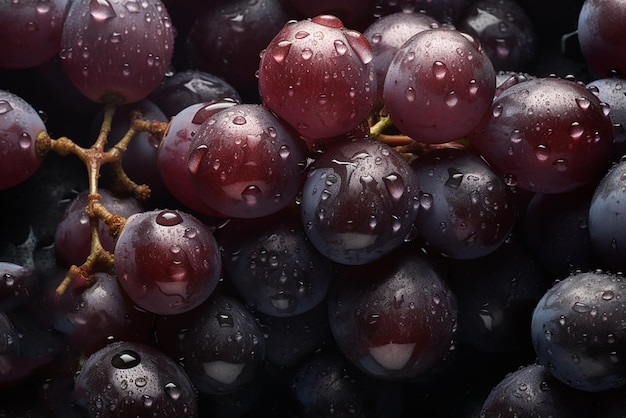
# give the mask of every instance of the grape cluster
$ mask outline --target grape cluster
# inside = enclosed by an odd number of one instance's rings
[[[13,0],[0,6],[0,416],[83,417],[463,417],[539,416],[626,417],[626,212],[626,82],[622,28],[626,23],[623,0],[341,0]]]

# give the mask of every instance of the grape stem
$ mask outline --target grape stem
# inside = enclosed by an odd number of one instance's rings
[[[62,156],[74,154],[84,163],[88,171],[89,189],[86,211],[90,221],[91,235],[90,254],[81,266],[72,265],[66,276],[56,289],[55,293],[58,298],[73,284],[77,287],[89,286],[93,281],[94,269],[100,265],[110,270],[114,265],[114,256],[102,246],[98,231],[100,221],[105,222],[112,237],[117,239],[126,222],[126,218],[113,214],[101,204],[101,197],[98,187],[98,180],[101,168],[105,163],[112,166],[116,184],[121,190],[131,194],[140,201],[148,199],[150,195],[150,186],[137,184],[128,177],[122,166],[122,158],[131,140],[140,132],[148,132],[158,138],[162,138],[167,130],[167,123],[143,120],[140,112],[134,115],[130,127],[123,137],[108,150],[104,149],[108,141],[116,108],[115,104],[106,104],[104,110],[104,114],[98,137],[90,148],[81,147],[67,137],[53,139],[44,131],[39,134],[36,141],[36,150],[38,155],[43,158],[49,151],[53,151]]]

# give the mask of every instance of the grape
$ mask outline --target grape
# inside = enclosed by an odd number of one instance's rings
[[[609,117],[613,123],[615,136],[612,153],[612,160],[619,161],[622,155],[626,154],[626,95],[624,94],[626,89],[626,80],[618,78],[603,78],[594,80],[587,84],[587,88],[599,98],[601,102],[606,103],[610,108]]]
[[[418,198],[419,189],[417,178],[406,161],[390,147],[376,140],[342,140],[328,148],[309,168],[308,176],[303,187],[301,209],[305,232],[315,247],[328,258],[342,264],[366,264],[379,258],[400,246],[410,232],[419,207]]]
[[[267,46],[262,55],[258,74],[260,94],[264,104],[297,130],[302,136],[312,138],[323,138],[336,136],[349,132],[367,117],[373,106],[376,93],[376,83],[372,61],[373,53],[369,43],[363,34],[346,28],[341,20],[331,15],[319,15],[315,18],[288,22]]]
[[[624,340],[626,335],[622,325],[624,320],[623,297],[623,276],[606,273],[599,271],[576,273],[557,283],[544,294],[533,312],[531,328],[533,344],[539,361],[558,380],[574,388],[585,391],[595,392],[618,388],[626,385],[626,369],[622,361]]]
[[[151,93],[148,99],[157,105],[169,119],[187,107],[204,102],[218,102],[224,99],[232,100],[238,103],[242,102],[240,95],[232,86],[223,79],[214,75],[198,70],[188,70],[177,72],[170,76],[166,77],[164,81]]]
[[[207,205],[197,193],[187,169],[187,159],[192,141],[200,126],[206,119],[219,111],[226,109],[237,103],[228,99],[211,103],[205,102],[190,105],[179,112],[171,119],[166,132],[159,144],[157,152],[157,165],[160,176],[169,192],[181,203],[187,207],[201,214],[218,217],[222,215]]]
[[[466,10],[457,25],[457,29],[478,39],[496,70],[523,71],[529,71],[534,67],[537,51],[535,30],[524,9],[514,0],[479,0],[472,3],[470,7]]]
[[[531,364],[518,369],[502,379],[493,389],[485,401],[480,412],[480,417],[513,416],[540,416],[585,417],[595,416],[593,412],[593,405],[589,396],[562,383],[554,378],[541,364]]]
[[[248,0],[231,0],[231,1],[210,5],[207,11],[196,16],[187,39],[189,54],[196,68],[224,78],[230,84],[243,93],[252,89],[256,90],[256,79],[255,75],[259,64],[259,53],[277,33],[279,28],[290,18],[279,0],[260,0],[252,2]]]
[[[56,321],[56,328],[65,334],[71,346],[76,352],[88,356],[114,341],[133,341],[145,343],[150,343],[152,338],[152,326],[153,316],[147,312],[136,309],[120,288],[117,278],[107,273],[96,273],[94,283],[82,291]]]
[[[66,209],[55,230],[55,254],[59,262],[67,266],[76,265],[81,265],[89,255],[91,244],[91,226],[86,210],[88,202],[88,190],[79,194]],[[113,214],[122,216],[126,218],[133,214],[144,211],[142,205],[135,199],[131,197],[118,197],[105,189],[99,189],[101,199],[100,203]],[[104,221],[99,221],[98,233],[101,244],[106,251],[113,252],[115,243]]]
[[[459,139],[474,129],[489,109],[495,93],[495,71],[491,62],[476,39],[459,31],[443,28],[421,31],[412,37],[397,51],[388,69],[383,90],[384,103],[396,127],[405,134],[419,141],[429,143],[441,143]]]
[[[247,305],[264,314],[280,317],[298,315],[311,309],[323,300],[334,275],[334,263],[322,256],[306,238],[303,225],[296,214],[283,211],[270,219],[266,218],[249,220],[232,220],[221,229],[217,238],[222,250],[225,272]]]
[[[162,353],[145,344],[128,342],[115,342],[105,347],[88,357],[76,379],[75,392],[77,402],[88,416],[110,417],[131,416],[146,416],[154,414],[161,416],[179,416],[194,417],[198,416],[198,406],[194,388],[186,373],[171,359]]]
[[[385,379],[404,379],[419,376],[441,361],[451,348],[456,329],[457,314],[455,297],[434,267],[424,258],[409,251],[390,255],[366,266],[349,266],[342,270],[330,290],[328,303],[331,330],[340,349],[350,362],[369,375]]]
[[[372,60],[376,75],[377,95],[377,102],[379,106],[383,106],[383,90],[386,74],[396,52],[406,41],[419,32],[437,27],[439,23],[434,19],[422,13],[402,12],[397,12],[392,14],[382,17],[374,21],[363,33],[371,44],[374,56]]]
[[[621,29],[626,21],[626,13],[623,2],[619,0],[585,0],[579,13],[577,31],[581,51],[588,65],[598,74],[602,77],[608,77],[616,74],[622,77],[626,72],[625,48]]]
[[[129,217],[115,245],[115,271],[121,286],[136,305],[150,312],[165,315],[185,312],[198,306],[208,298],[215,288],[221,272],[221,262],[216,241],[207,227],[191,215],[181,212],[169,210],[155,210],[136,214]]]
[[[489,255],[474,260],[452,260],[444,266],[447,281],[458,302],[458,339],[480,351],[491,353],[506,352],[510,353],[521,352],[532,352],[532,345],[530,335],[530,322],[532,311],[549,286],[548,276],[531,254],[520,242],[514,241],[505,244]]]
[[[420,208],[415,223],[419,235],[424,242],[426,248],[452,258],[463,259],[477,258],[491,253],[501,245],[511,232],[514,224],[516,211],[512,197],[507,187],[501,178],[495,174],[485,162],[468,150],[445,149],[432,151],[414,160],[411,166],[420,182],[419,202]]]
[[[0,6],[0,51],[0,68],[27,68],[36,66],[45,62],[59,52],[60,48],[61,31],[65,10],[70,0],[26,0],[20,1],[3,2]]]
[[[524,217],[524,237],[530,248],[545,268],[556,278],[561,279],[565,278],[575,271],[590,271],[600,265],[596,254],[591,244],[589,221],[589,208],[594,188],[589,186],[569,192],[554,194],[536,194],[530,201],[526,209]]]
[[[210,207],[226,216],[241,218],[251,218],[264,216],[277,212],[293,202],[300,188],[306,155],[306,146],[291,128],[264,107],[252,104],[240,104],[213,115],[201,124],[189,148],[188,167],[192,182],[199,197]]]
[[[160,0],[137,1],[88,0],[71,2],[63,24],[60,53],[64,68],[71,81],[79,91],[92,100],[101,103],[130,103],[145,98],[162,80],[173,53],[173,28],[168,14]]]
[[[185,367],[199,392],[211,394],[227,393],[241,388],[251,382],[257,374],[264,357],[264,338],[254,318],[240,301],[215,292],[201,309],[184,334],[182,344]]]
[[[0,90],[0,148],[2,152],[2,164],[0,164],[0,190],[12,187],[30,177],[39,167],[41,163],[41,157],[37,155],[35,148],[35,141],[40,132],[46,132],[46,128],[39,114],[25,101],[20,97],[10,92]]]
[[[588,209],[588,217],[589,234],[592,248],[602,262],[604,267],[616,271],[624,271],[626,264],[624,253],[625,245],[623,232],[626,227],[625,221],[622,215],[624,210],[624,203],[623,199],[625,191],[623,185],[626,174],[626,159],[618,163],[607,173],[594,190]]]
[[[480,127],[475,130],[470,137],[470,146],[486,160],[496,172],[504,176],[509,185],[540,193],[559,193],[573,190],[597,180],[607,167],[614,135],[611,121],[608,116],[608,107],[600,102],[597,97],[582,85],[573,81],[553,77],[532,79],[509,87],[496,98]]]

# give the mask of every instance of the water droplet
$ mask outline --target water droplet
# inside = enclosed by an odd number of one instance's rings
[[[420,192],[419,197],[419,203],[422,208],[426,210],[429,210],[432,206],[433,202],[433,198],[431,194],[422,192]]]
[[[279,41],[276,45],[276,47],[271,50],[271,54],[273,58],[277,63],[281,63],[288,54],[292,45],[292,41]]]
[[[567,159],[561,158],[557,159],[551,164],[554,166],[557,171],[562,172],[566,171],[568,167],[568,164]]]
[[[454,168],[448,168],[448,178],[445,184],[447,186],[455,189],[459,188],[462,182],[464,177],[463,173]]]
[[[579,302],[577,302],[572,306],[572,310],[578,313],[587,313],[591,311],[591,308],[587,305],[583,303]]]
[[[255,205],[258,201],[262,194],[261,190],[258,186],[254,185],[249,185],[242,191],[241,196],[246,203],[250,206]]]
[[[236,125],[243,125],[247,123],[247,121],[244,116],[239,115],[234,118],[233,117],[232,123]]]
[[[535,148],[535,152],[536,158],[540,161],[545,161],[549,158],[551,150],[546,145],[540,144]]]
[[[470,80],[468,89],[469,93],[469,94],[473,96],[477,94],[478,90],[478,84],[476,80],[475,79],[471,79],[473,80]]]
[[[135,385],[138,387],[142,387],[146,386],[147,382],[147,379],[143,377],[139,377],[135,379]]]
[[[18,139],[18,143],[20,147],[20,148],[25,149],[25,150],[30,148],[32,144],[32,139],[30,135],[26,132],[23,132]]]
[[[174,383],[170,382],[165,385],[164,390],[167,395],[173,400],[175,400],[175,401],[179,399],[182,393],[179,387]]]
[[[559,323],[562,327],[563,326],[566,324],[566,317],[564,315],[560,315],[559,319]]]
[[[156,223],[162,226],[174,226],[179,224],[183,222],[183,218],[176,211],[168,210],[163,210],[157,215],[156,219]]]
[[[578,107],[584,110],[586,110],[588,109],[590,105],[590,101],[586,98],[585,97],[575,98]]]
[[[609,290],[608,290],[602,293],[602,299],[606,301],[612,300],[613,299],[615,295],[613,291]]]
[[[119,353],[115,354],[111,359],[111,365],[118,369],[129,369],[135,367],[141,363],[141,359],[138,353],[133,350],[127,349],[129,350],[124,350]]]
[[[313,55],[313,51],[309,48],[304,48],[301,53],[302,58],[305,60],[309,60]]]
[[[441,80],[447,76],[448,70],[447,66],[442,62],[440,61],[435,61],[432,66],[432,70],[433,74],[437,80]]]
[[[371,40],[373,44],[378,44],[382,39],[382,34],[380,33],[375,33],[374,35],[373,33]]]
[[[198,230],[195,228],[186,228],[183,234],[184,237],[188,239],[192,239],[196,238],[198,234]]]
[[[297,33],[293,36],[297,39],[303,39],[309,36],[310,35],[309,32],[300,30],[302,31],[295,32]]]
[[[570,136],[574,139],[576,140],[580,138],[583,134],[584,133],[584,129],[580,124],[579,122],[573,122],[571,126],[570,132]]]
[[[9,112],[13,109],[11,105],[8,101],[4,100],[0,100],[0,115],[3,115]]]
[[[348,49],[346,45],[343,41],[339,40],[335,40],[334,43],[334,47],[336,51],[339,55],[344,55],[347,51]]]
[[[371,62],[374,56],[371,46],[367,39],[364,35],[357,31],[351,30],[345,30],[344,33],[349,44],[354,52],[358,57],[361,61],[365,65]]]
[[[497,118],[500,117],[503,111],[503,107],[501,104],[497,104],[493,107],[492,112],[493,117]]]
[[[285,160],[289,157],[290,153],[290,150],[288,146],[286,145],[282,145],[279,150],[279,154],[282,159]]]
[[[91,15],[95,20],[99,21],[103,21],[114,18],[117,16],[113,7],[108,0],[90,0],[89,6],[89,10]]]
[[[402,197],[404,193],[405,185],[402,177],[396,173],[392,173],[387,176],[383,177],[383,181],[389,193],[393,199],[397,200]]]
[[[456,91],[451,91],[444,97],[444,101],[447,106],[451,108],[455,106],[458,102],[458,98],[455,92]]]
[[[522,132],[518,129],[515,129],[511,132],[510,137],[511,142],[516,143],[522,142],[523,136]]]
[[[137,0],[126,0],[123,4],[123,5],[127,10],[128,12],[133,13],[138,13],[141,9],[139,4]]]
[[[199,146],[191,152],[188,161],[188,169],[191,174],[196,174],[200,168],[202,162],[208,150],[207,146],[203,144]]]
[[[407,101],[412,102],[414,102],[416,98],[416,94],[415,90],[411,87],[408,87],[405,92],[405,94]]]
[[[227,327],[231,328],[234,327],[234,320],[231,314],[228,312],[222,310],[215,315],[215,317],[217,320],[220,327]]]

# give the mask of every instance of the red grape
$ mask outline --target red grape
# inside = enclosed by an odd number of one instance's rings
[[[155,210],[130,216],[116,243],[115,250],[115,271],[122,287],[135,304],[150,312],[166,315],[189,311],[204,302],[215,289],[221,273],[221,261],[217,244],[213,236],[206,226],[192,216],[182,212],[167,210]]]
[[[509,87],[495,99],[483,123],[471,135],[470,144],[499,174],[504,175],[509,184],[534,192],[555,193],[570,191],[597,180],[608,166],[610,152],[614,136],[612,123],[608,115],[609,108],[584,86],[573,81],[552,77],[532,79]]]
[[[370,44],[362,33],[345,28],[341,20],[331,15],[320,15],[311,19],[288,22],[267,46],[262,55],[259,70],[259,89],[263,103],[298,131],[303,137],[316,138],[331,137],[349,132],[365,119],[372,109],[376,93],[376,84],[372,62],[373,54]]]
[[[0,189],[10,188],[30,177],[40,166],[42,159],[36,154],[35,141],[40,132],[46,132],[46,128],[39,114],[22,98],[10,92],[0,90]]]
[[[97,102],[118,104],[134,102],[146,97],[162,80],[172,57],[174,36],[172,25],[167,11],[160,0],[129,0],[125,1],[99,0],[71,1],[64,21],[61,42],[61,55],[65,70],[71,81],[84,95]]]
[[[495,94],[495,71],[491,62],[480,46],[478,41],[470,36],[455,30],[441,28],[423,31],[410,38],[397,52],[388,70],[383,91],[384,103],[396,127],[409,136],[418,141],[430,143],[441,143],[456,140],[470,133],[478,124],[488,110]]]

